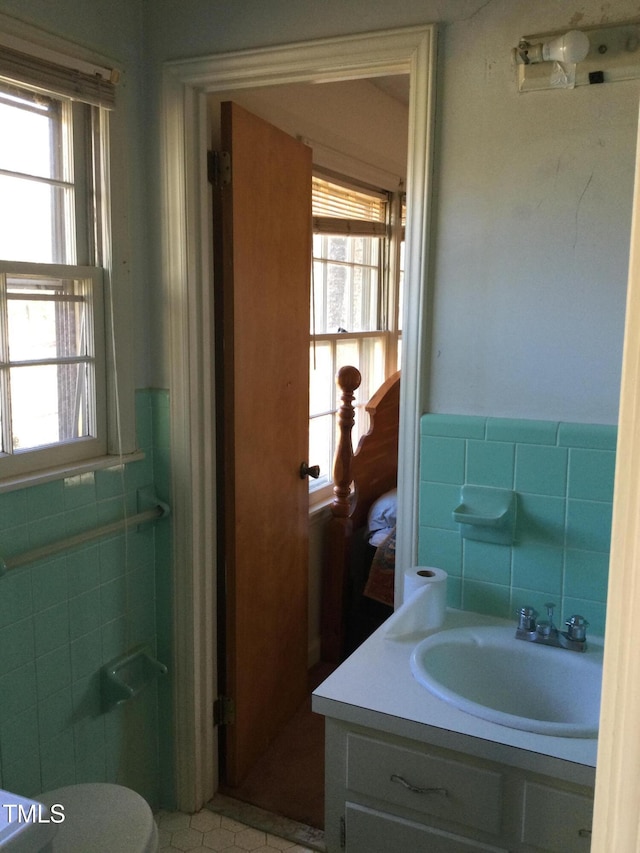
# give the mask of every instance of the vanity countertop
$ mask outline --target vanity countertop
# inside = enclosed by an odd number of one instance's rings
[[[416,644],[431,632],[424,632],[398,639],[385,636],[387,628],[383,625],[328,677],[313,693],[312,706],[315,712],[330,718],[447,748],[589,786],[594,785],[597,750],[597,739],[560,737],[535,734],[492,723],[459,710],[433,695],[415,680],[410,669],[410,655]],[[449,609],[440,630],[479,625],[510,625],[507,621],[474,613]],[[573,701],[572,697],[558,696],[558,701]],[[590,642],[600,646],[598,641],[590,638]]]

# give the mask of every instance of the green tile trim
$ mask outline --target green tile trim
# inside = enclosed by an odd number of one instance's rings
[[[544,593],[544,597],[562,595],[564,551],[561,547],[554,548],[543,545],[532,544],[524,548],[517,547],[513,549],[512,583],[514,588],[520,588],[526,590],[534,590]]]
[[[0,530],[13,527],[23,523],[27,514],[27,502],[25,489],[21,491],[6,493],[0,495]]]
[[[0,630],[0,677],[15,669],[27,665],[34,656],[34,630],[32,616],[14,623]]]
[[[608,582],[609,554],[587,551],[568,550],[566,556],[564,592],[566,596],[602,602],[606,602]]]
[[[465,475],[465,463],[466,443],[463,439],[455,438],[446,438],[438,436],[423,436],[421,440],[421,451],[420,464],[421,480],[428,481],[461,485],[464,481]]]
[[[509,586],[511,582],[511,549],[498,544],[472,540],[465,540],[463,552],[463,571],[465,583],[471,580],[482,581],[486,583],[499,584],[505,586]]]
[[[523,419],[498,418],[487,418],[486,436],[487,440],[516,442],[529,444],[556,445],[559,424],[555,422]]]
[[[604,631],[617,427],[609,425],[579,424],[520,419],[431,414],[421,418],[421,457],[419,563],[440,566],[449,573],[448,604],[462,609],[513,617],[515,607],[530,604],[543,613],[545,601],[557,602],[557,622],[577,612],[588,618],[592,635]],[[465,463],[463,484],[511,488],[517,492],[516,536],[512,547],[462,540],[458,529],[449,522],[463,447]],[[422,465],[426,447],[429,451],[430,465]]]
[[[498,488],[513,488],[515,445],[510,443],[473,440],[467,440],[466,469],[466,483],[490,486]]]
[[[563,547],[565,538],[566,502],[563,497],[518,494],[518,503],[516,527],[516,543],[520,546],[544,545],[554,547]]]
[[[421,435],[430,435],[454,438],[466,438],[485,439],[486,418],[477,416],[454,415],[429,413],[422,416],[420,422]]]
[[[575,423],[560,423],[558,433],[558,442],[560,446],[607,450],[616,450],[618,429],[616,425],[587,424]]]
[[[612,507],[611,503],[577,500],[568,500],[567,505],[566,546],[571,549],[586,550],[609,554],[610,545],[612,512]]]
[[[533,494],[565,497],[567,486],[568,451],[564,448],[527,444],[518,444],[516,452],[516,462],[515,487],[516,491]]]
[[[121,781],[156,802],[161,791],[171,792],[171,696],[168,686],[159,702],[156,690],[144,692],[135,715],[145,735],[137,741],[136,754],[121,767],[119,742],[125,743],[125,714],[101,715],[99,670],[102,663],[139,642],[159,647],[158,629],[162,630],[163,659],[171,655],[170,586],[166,581],[156,596],[156,566],[168,577],[171,569],[170,521],[158,526],[129,531],[126,544],[124,535],[104,538],[85,548],[69,551],[10,572],[0,582],[0,708],[0,781],[18,793],[36,795],[45,788],[76,781]],[[145,461],[99,470],[9,492],[0,496],[0,556],[11,556],[76,532],[136,511],[136,486],[158,483],[157,460],[168,460],[161,474],[164,487],[169,483],[169,396],[167,391],[142,389],[136,392],[138,442],[147,452]],[[160,755],[159,742],[163,738],[167,746]],[[164,615],[158,620],[156,609]]]
[[[614,451],[573,448],[569,452],[569,469],[568,496],[572,498],[612,502],[613,497],[615,466],[615,455]]]
[[[511,614],[510,599],[510,587],[501,585],[469,580],[463,584],[463,609],[504,618],[508,618]]]
[[[460,576],[462,571],[462,540],[457,530],[447,530],[431,527],[421,527],[420,532],[418,554],[419,564],[443,569],[450,575]]]
[[[453,521],[452,512],[460,502],[460,486],[428,482],[420,484],[420,519],[429,526],[458,531],[458,525]]]

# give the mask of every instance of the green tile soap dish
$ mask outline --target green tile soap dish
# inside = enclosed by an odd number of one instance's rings
[[[124,655],[114,659],[101,668],[101,686],[103,711],[107,711],[116,706],[133,698],[140,693],[143,688],[158,677],[167,673],[167,667],[151,655],[147,647],[141,646]]]
[[[461,502],[452,512],[453,521],[460,524],[461,534],[464,538],[500,544],[512,544],[514,535],[516,500],[516,494],[512,490],[476,485],[463,485],[461,489]]]

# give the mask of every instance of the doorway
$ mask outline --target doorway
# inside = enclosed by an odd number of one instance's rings
[[[215,474],[212,444],[216,422],[213,395],[213,349],[210,240],[207,227],[209,202],[206,186],[206,94],[283,83],[324,82],[403,74],[410,77],[407,260],[403,362],[410,380],[402,384],[399,476],[403,486],[399,495],[398,558],[408,562],[415,559],[417,486],[414,462],[418,444],[418,419],[425,387],[420,347],[423,330],[429,225],[430,170],[435,56],[435,28],[428,26],[372,33],[166,64],[164,94],[166,243],[164,262],[167,305],[171,305],[170,321],[172,338],[171,417],[174,496],[175,679],[175,717],[177,806],[193,812],[218,789],[216,733],[211,722],[217,679],[215,661],[215,550],[216,532],[210,520],[215,517]]]
[[[220,146],[220,107],[231,102],[256,118],[256,134],[261,132],[263,122],[287,134],[287,139],[303,139],[312,153],[314,169],[322,168],[345,179],[373,186],[375,190],[393,193],[403,190],[406,178],[409,87],[406,75],[319,84],[301,83],[214,94],[208,97],[208,112],[214,149]],[[289,713],[273,739],[243,774],[230,773],[229,739],[235,750],[241,749],[239,718],[232,727],[221,729],[227,749],[223,750],[222,789],[228,795],[316,828],[323,826],[323,722],[311,712],[310,693],[330,671],[320,659],[320,617],[323,535],[326,512],[319,509],[314,512],[309,557],[309,634],[301,651],[308,662],[308,694],[293,715]],[[271,525],[251,524],[250,550],[260,553],[259,533],[284,545],[282,538],[286,520],[273,513]],[[271,378],[261,370],[259,392],[267,397],[259,411],[266,412],[270,385],[279,381],[279,374]],[[257,392],[246,399],[254,430],[262,417],[252,408]],[[266,147],[253,140],[251,162],[257,164]],[[274,321],[283,327],[273,335],[281,339],[284,330],[289,328],[290,318],[284,315]],[[234,340],[254,313],[243,314],[238,306],[239,329],[234,333]],[[286,172],[273,175],[279,194],[285,191]],[[307,361],[308,336],[295,362],[302,365]],[[269,173],[273,151],[258,168],[260,176]],[[255,464],[256,440],[244,449]],[[291,362],[280,339],[278,350],[286,365]],[[254,216],[257,203],[255,191],[251,206],[243,218]],[[309,378],[294,396],[306,399]],[[244,391],[249,389],[251,377],[239,378]],[[259,326],[267,322],[268,311],[261,309]],[[232,156],[234,178],[227,192],[233,191],[237,158]],[[301,625],[307,623],[307,613],[301,611],[297,617]],[[261,566],[273,548],[262,548]],[[258,719],[264,724],[267,709],[262,705]],[[245,735],[251,741],[256,724],[255,720]],[[255,600],[249,588],[250,599],[242,611],[246,612]],[[260,708],[260,696],[254,696],[251,707]],[[264,617],[264,597],[260,596],[260,618]],[[254,308],[258,294],[244,302]],[[221,648],[228,649],[227,637],[221,637]],[[272,505],[284,506],[284,495]],[[286,418],[293,416],[292,406],[287,407]],[[244,445],[236,445],[235,453],[242,453]],[[270,701],[269,714],[278,714]],[[229,695],[238,703],[232,687]],[[253,243],[245,252],[253,254]],[[286,612],[292,616],[290,600]],[[298,304],[290,292],[289,301]],[[238,648],[237,640],[229,647]],[[290,647],[280,658],[291,653]],[[252,326],[251,336],[258,334]]]

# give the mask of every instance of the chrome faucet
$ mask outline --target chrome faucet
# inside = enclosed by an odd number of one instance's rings
[[[518,625],[516,632],[516,639],[577,651],[585,651],[587,647],[586,638],[586,630],[589,623],[581,616],[576,614],[570,617],[565,623],[568,631],[562,632],[554,625],[553,616],[555,604],[549,603],[544,605],[547,611],[547,620],[538,620],[538,613],[533,607],[527,606],[521,608],[517,611]]]

